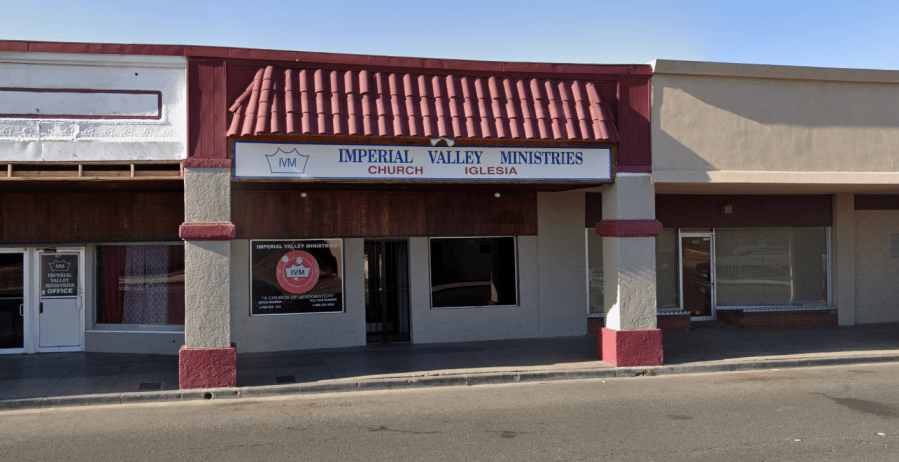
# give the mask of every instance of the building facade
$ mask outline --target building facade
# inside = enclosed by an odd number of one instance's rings
[[[654,62],[652,130],[653,171],[657,216],[665,229],[658,239],[658,308],[676,318],[713,319],[743,325],[844,325],[899,321],[899,305],[895,303],[899,283],[896,209],[899,204],[899,151],[895,148],[899,130],[899,72],[885,71],[723,64],[659,60]]]
[[[0,348],[5,353],[30,353],[64,351],[168,352],[183,342],[184,296],[183,242],[178,236],[178,227],[183,221],[183,184],[181,162],[187,157],[185,57],[181,56],[128,55],[69,53],[64,46],[52,45],[47,52],[34,53],[7,43],[0,54],[0,178],[2,286],[0,321]]]
[[[236,353],[356,346],[384,342],[427,343],[597,334],[600,358],[616,366],[662,364],[662,330],[689,329],[692,322],[714,320],[743,325],[841,325],[898,321],[899,201],[894,137],[899,136],[899,74],[892,72],[656,61],[651,65],[580,65],[480,62],[201,47],[0,42],[0,279],[0,351],[14,354],[65,351],[179,354],[182,388],[236,385]]]

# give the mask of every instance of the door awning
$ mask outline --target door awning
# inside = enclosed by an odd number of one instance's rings
[[[228,136],[281,134],[357,135],[368,136],[523,139],[564,141],[568,140],[618,142],[619,137],[611,110],[601,99],[594,82],[583,80],[509,78],[497,76],[428,75],[390,72],[279,68],[268,66],[259,69],[243,93],[234,101],[229,110],[232,114]]]

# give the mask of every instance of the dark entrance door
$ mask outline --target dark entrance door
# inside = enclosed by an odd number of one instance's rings
[[[410,340],[408,273],[408,245],[406,240],[365,240],[365,260],[364,265],[366,289],[366,312],[367,342],[374,343],[402,342]]]
[[[24,349],[24,301],[24,253],[20,252],[5,253],[0,253],[0,349]]]

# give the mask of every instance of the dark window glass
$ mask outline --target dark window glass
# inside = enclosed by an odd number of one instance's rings
[[[161,325],[183,325],[185,308],[184,279],[184,245],[109,245],[97,247],[97,267],[98,302],[97,324]]]
[[[516,242],[514,237],[496,237],[492,238],[448,238],[430,239],[432,308],[452,307],[506,305],[517,305],[517,263]]]

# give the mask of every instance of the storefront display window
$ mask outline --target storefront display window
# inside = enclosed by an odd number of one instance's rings
[[[602,315],[604,311],[603,288],[603,262],[602,237],[596,233],[595,228],[586,228],[587,254],[588,301],[588,315]]]
[[[828,300],[827,283],[827,228],[760,228],[756,229],[716,229],[715,234],[715,259],[717,303],[718,307],[735,306],[817,306],[826,305]]]
[[[512,237],[491,237],[489,238],[431,238],[430,243],[431,287],[432,307],[437,308],[506,305],[518,305],[516,238]]]
[[[183,325],[185,308],[184,281],[184,245],[99,245],[96,251],[97,323],[117,325]]]
[[[678,249],[677,242],[678,234],[676,229],[666,228],[656,238],[656,267],[657,309],[674,309],[679,308],[678,271]]]
[[[279,315],[309,313],[332,313],[344,311],[343,294],[343,239],[311,239],[309,240],[252,240],[250,244],[251,252],[251,299],[250,314],[255,316],[260,315]]]

